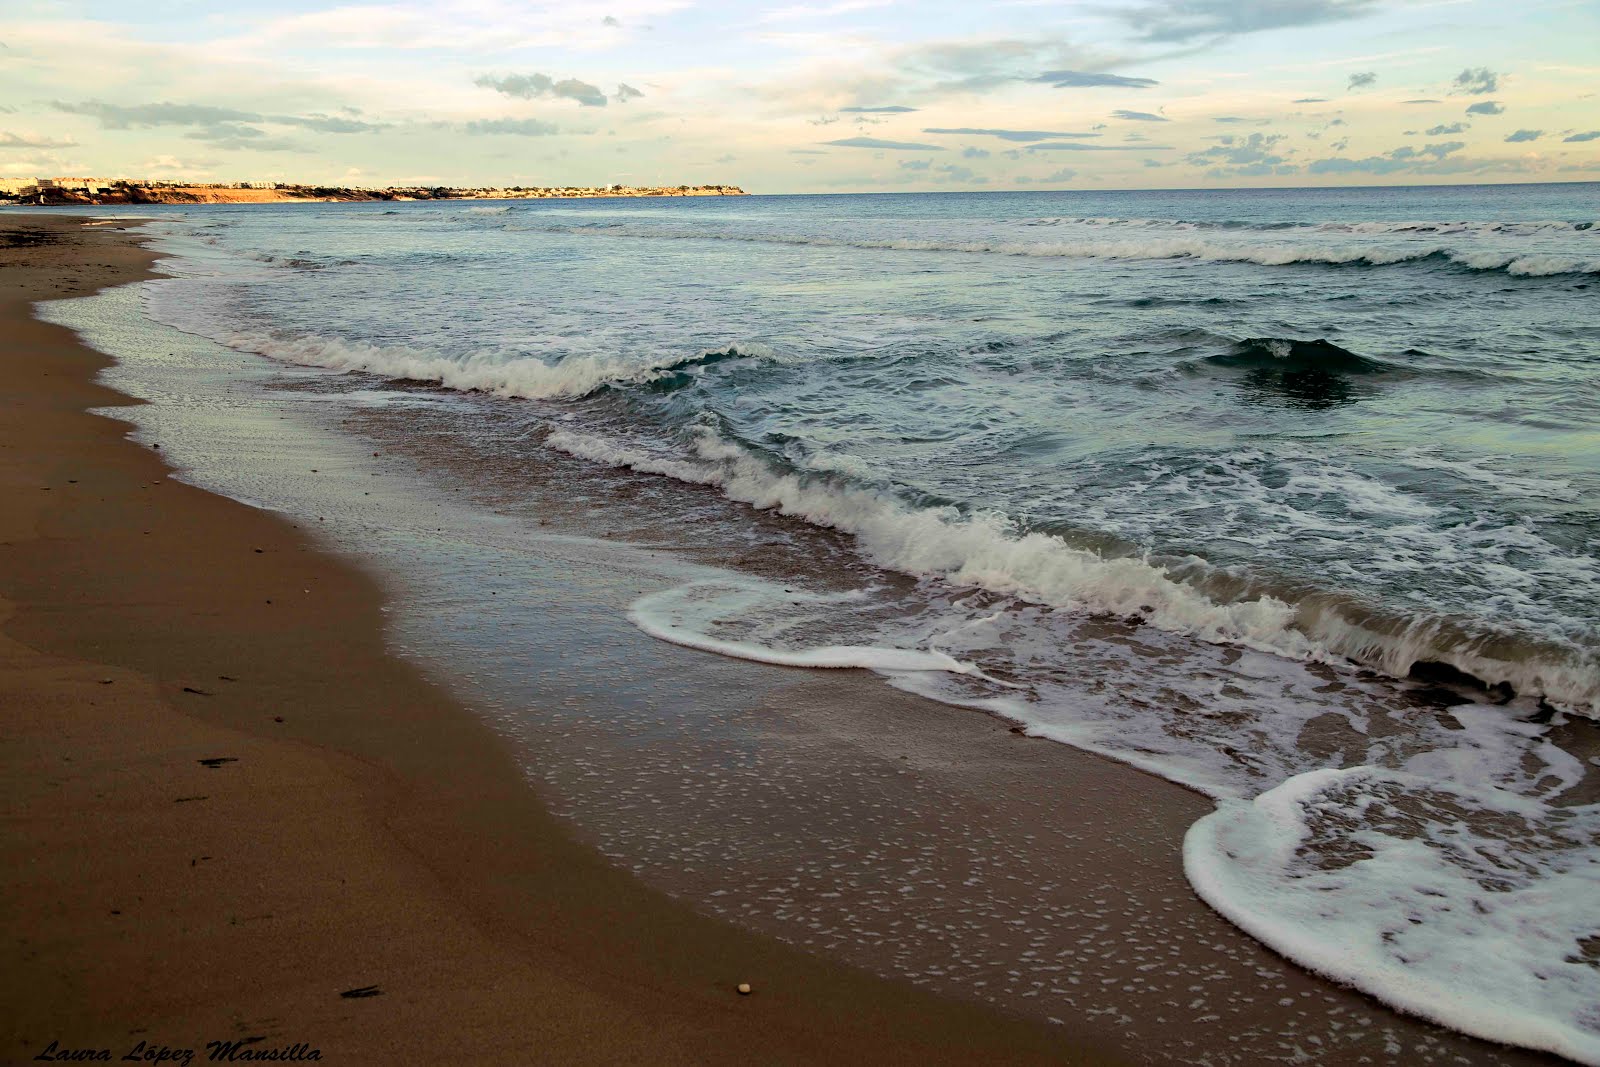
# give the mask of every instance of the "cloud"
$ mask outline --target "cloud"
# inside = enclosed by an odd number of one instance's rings
[[[1285,135],[1253,133],[1246,137],[1225,136],[1218,138],[1219,143],[1211,148],[1189,154],[1185,161],[1197,166],[1231,167],[1237,168],[1255,165],[1274,167],[1286,163],[1287,159],[1276,150],[1276,146],[1286,140]]]
[[[607,15],[600,20],[604,26],[612,28],[620,28],[622,24],[620,20],[613,16]]]
[[[1482,95],[1497,91],[1499,84],[1499,75],[1485,67],[1464,69],[1453,79],[1451,92],[1457,94]]]
[[[916,112],[919,108],[897,105],[866,107],[847,107],[838,109],[843,113],[870,114],[894,114]]]
[[[1460,141],[1426,146],[1421,150],[1401,148],[1382,156],[1372,156],[1361,159],[1326,159],[1313,162],[1306,169],[1308,174],[1323,175],[1361,173],[1385,175],[1403,172],[1432,175],[1493,172],[1526,172],[1526,165],[1522,160],[1473,158],[1455,154],[1465,147]]]
[[[389,128],[387,124],[369,122],[344,116],[275,114],[266,114],[216,106],[162,102],[133,105],[119,105],[96,100],[78,102],[55,101],[50,105],[57,110],[94,118],[103,128],[120,130],[145,129],[166,126],[191,126],[196,128],[183,135],[188,139],[206,142],[227,150],[281,151],[300,150],[302,146],[287,139],[270,137],[256,124],[298,127],[320,133],[341,134],[367,133]]]
[[[58,140],[44,137],[30,136],[25,136],[9,132],[0,132],[0,148],[53,149],[60,148],[75,147],[77,143],[70,140]]]
[[[1456,141],[1430,144],[1417,148],[1410,146],[1402,146],[1391,151],[1386,158],[1398,161],[1413,160],[1425,157],[1441,159],[1464,148],[1465,142]]]
[[[1293,164],[1282,163],[1276,164],[1263,162],[1232,167],[1217,167],[1207,172],[1207,177],[1224,178],[1253,177],[1290,174],[1297,172],[1300,168]]]
[[[1467,147],[1463,141],[1453,141],[1425,145],[1420,148],[1404,145],[1382,156],[1373,156],[1360,159],[1331,158],[1314,161],[1306,167],[1307,173],[1315,175],[1355,173],[1359,172],[1380,175],[1406,171],[1429,173],[1451,173],[1474,169],[1478,164],[1463,166],[1445,162],[1447,157]]]
[[[1093,138],[1101,135],[1088,132],[1035,131],[987,128],[925,128],[922,132],[930,134],[972,136],[992,136],[1003,140],[1015,142],[1028,142],[1058,139]]]
[[[1536,141],[1543,136],[1544,130],[1519,129],[1503,138],[1505,143],[1520,143]]]
[[[462,127],[466,133],[473,135],[549,136],[559,133],[559,128],[554,124],[531,118],[498,118],[469,121]]]
[[[860,148],[917,151],[940,151],[944,150],[941,146],[909,142],[900,142],[868,137],[854,137],[821,143],[832,146]]]
[[[1504,113],[1505,108],[1496,101],[1483,101],[1469,106],[1466,110],[1466,114],[1499,115]]]
[[[184,135],[188,139],[217,142],[233,142],[262,139],[267,135],[255,127],[234,122],[219,122],[190,132]]]
[[[1304,104],[1328,102],[1328,98],[1312,97],[1305,97],[1293,100],[1292,103],[1299,104]]]
[[[811,34],[793,44],[815,51],[816,59],[807,69],[750,87],[755,95],[794,115],[838,110],[841,101],[859,107],[863,113],[879,111],[878,102],[916,99],[916,109],[927,110],[944,97],[990,93],[1020,86],[1147,88],[1156,80],[1106,72],[1108,68],[1129,62],[1126,55],[1099,44],[1080,43],[1057,32],[1030,31],[1013,36],[977,36],[970,34],[893,44],[872,37]],[[924,30],[940,24],[935,19]]]
[[[510,75],[499,77],[484,75],[474,80],[475,85],[493,90],[514,98],[523,99],[557,98],[574,100],[583,106],[603,107],[608,103],[605,95],[594,85],[570,78],[558,82],[541,72],[525,75]]]
[[[1459,134],[1470,128],[1470,123],[1457,122],[1450,125],[1437,125],[1429,128],[1425,131],[1428,136],[1437,136]]]
[[[992,154],[989,150],[973,146],[969,146],[964,149],[962,153],[963,158],[976,159],[989,158]]]
[[[1563,143],[1579,143],[1600,140],[1600,130],[1590,130],[1592,131],[1581,132],[1568,136],[1563,139]]]
[[[57,100],[50,105],[58,111],[95,118],[102,127],[110,129],[148,128],[166,125],[207,125],[226,122],[258,122],[264,118],[260,114],[219,107],[165,102],[130,106],[110,104],[95,100],[72,103]]]
[[[1171,120],[1157,114],[1123,109],[1118,109],[1111,113],[1113,117],[1125,120],[1157,122],[1167,122]]]
[[[306,116],[272,115],[263,120],[275,124],[297,126],[318,132],[338,134],[349,134],[379,131],[389,128],[388,124],[374,123],[338,116],[312,115]]]
[[[934,168],[934,172],[941,176],[934,180],[941,182],[957,182],[971,184],[987,184],[989,180],[987,176],[980,175],[967,166],[956,164],[944,164]]]
[[[870,70],[841,66],[829,76],[827,86],[815,86],[812,91],[833,95],[845,90],[854,99],[932,98],[949,94],[985,93],[1021,83],[1037,83],[1040,71],[1074,71],[1107,65],[1112,57],[1053,36],[937,39],[885,50]],[[771,93],[793,98],[794,91],[786,86],[767,90]]]
[[[1186,43],[1197,39],[1225,37],[1278,29],[1354,19],[1379,10],[1379,0],[1154,0],[1117,14],[1146,41],[1164,43]]]
[[[1348,80],[1347,89],[1352,90],[1368,88],[1376,84],[1378,77],[1377,73],[1372,71],[1351,74]]]
[[[931,169],[932,165],[931,160],[924,159],[920,160],[902,160],[897,163],[897,168],[910,171],[927,171]]]
[[[1437,99],[1423,98],[1418,99],[1410,99],[1399,102],[1405,105],[1423,105],[1438,104],[1443,102]]]
[[[619,83],[616,90],[614,97],[618,103],[626,103],[631,100],[642,97],[645,95],[642,91],[626,83]]]
[[[1148,150],[1167,151],[1172,150],[1171,146],[1165,146],[1141,144],[1111,145],[1093,145],[1067,141],[1048,141],[1029,145],[1027,150],[1031,152],[1040,151],[1111,151]]]
[[[1202,151],[1191,153],[1184,160],[1191,165],[1208,167],[1207,176],[1219,178],[1255,177],[1276,174],[1287,174],[1297,172],[1300,167],[1289,162],[1286,155],[1276,147],[1287,139],[1286,135],[1254,133],[1244,137],[1230,135],[1217,138],[1218,144]]]
[[[1050,84],[1055,88],[1085,88],[1102,87],[1135,88],[1141,89],[1153,87],[1159,84],[1156,80],[1147,78],[1136,78],[1104,73],[1097,73],[1068,70],[1056,70],[1043,73],[1037,77],[1036,81]]]
[[[186,138],[204,142],[214,148],[231,151],[282,152],[289,151],[301,151],[303,146],[287,139],[269,137],[254,127],[228,123],[223,123],[184,134]]]
[[[1075,169],[1063,167],[1058,169],[1051,174],[1037,180],[1041,183],[1059,183],[1071,181],[1079,173]]]
[[[1375,156],[1362,159],[1328,158],[1314,161],[1306,167],[1307,173],[1313,175],[1327,175],[1363,172],[1379,175],[1414,169],[1414,163],[1408,159],[1400,160],[1387,156]]]

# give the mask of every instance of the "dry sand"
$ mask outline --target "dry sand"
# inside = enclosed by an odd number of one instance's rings
[[[31,301],[82,294],[140,277],[151,258],[122,233],[69,220],[9,215],[0,220],[0,500],[0,711],[5,809],[1,1057],[26,1062],[45,1049],[108,1049],[115,1060],[140,1046],[193,1049],[203,1061],[209,1041],[252,1039],[256,1050],[304,1046],[331,1063],[549,1062],[1106,1062],[1071,1025],[1049,1028],[868,976],[698,915],[612,868],[556,825],[491,731],[384,650],[377,585],[282,519],[168,479],[160,453],[126,440],[127,425],[85,410],[132,401],[93,383],[106,360],[62,329],[31,319]]]

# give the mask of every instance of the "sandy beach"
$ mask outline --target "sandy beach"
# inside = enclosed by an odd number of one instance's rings
[[[8,214],[0,225],[0,315],[7,386],[0,445],[0,703],[5,739],[4,1057],[12,1062],[91,1048],[117,1058],[163,1048],[204,1058],[212,1041],[335,1063],[540,1062],[1114,1062],[1074,1025],[1047,1026],[872,977],[697,914],[612,867],[556,824],[491,730],[384,650],[378,586],[286,520],[169,479],[160,451],[128,441],[126,424],[85,411],[130,402],[94,382],[106,358],[31,316],[32,301],[80,295],[141,277],[152,258],[114,227]]]
[[[924,3],[343,4],[32,5],[0,37],[0,619],[0,1062],[522,1063],[1600,1067],[1600,98],[1592,91],[1600,6],[1402,3],[1379,0]]]

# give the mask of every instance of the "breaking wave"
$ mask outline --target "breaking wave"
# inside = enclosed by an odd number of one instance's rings
[[[1028,530],[995,512],[964,513],[955,507],[913,507],[887,493],[834,480],[778,471],[763,459],[704,426],[693,427],[690,453],[678,457],[591,434],[558,428],[546,437],[546,446],[583,459],[717,488],[731,499],[847,533],[870,560],[888,569],[1055,607],[1130,618],[1215,643],[1232,644],[1298,659],[1350,659],[1399,677],[1440,664],[1485,687],[1541,696],[1581,714],[1600,717],[1600,665],[1582,650],[1519,644],[1500,636],[1476,635],[1438,616],[1387,617],[1326,594],[1297,604],[1266,592],[1231,599],[1206,593],[1203,561],[1193,558],[1166,563],[1146,557],[1109,556],[1074,546],[1055,534]],[[1173,576],[1177,566],[1202,578]]]
[[[600,354],[570,355],[553,364],[514,350],[484,350],[457,357],[398,346],[386,346],[315,335],[286,336],[274,333],[238,333],[219,339],[230,347],[305,366],[379,374],[387,378],[439,384],[451,389],[530,399],[578,398],[610,386],[647,384],[678,379],[700,367],[732,359],[769,357],[771,353],[760,345],[710,349],[688,356],[632,358]]]
[[[1600,253],[1583,257],[1557,253],[1465,249],[1436,243],[1374,242],[1242,241],[1198,235],[1134,236],[1110,239],[1094,237],[1054,241],[923,239],[864,239],[809,235],[764,234],[710,230],[674,230],[618,224],[528,227],[535,232],[581,236],[606,236],[664,240],[699,240],[885,250],[949,252],[1043,258],[1073,258],[1127,260],[1188,259],[1193,261],[1251,263],[1268,266],[1312,265],[1377,267],[1429,261],[1475,271],[1503,272],[1512,276],[1529,277],[1600,273]]]
[[[1600,234],[1600,222],[1552,220],[1514,222],[1506,221],[1386,221],[1297,223],[1289,222],[1257,222],[1237,220],[1205,221],[1147,218],[1086,217],[1042,218],[1029,223],[1036,226],[1072,225],[1090,227],[1161,230],[1295,232],[1369,235],[1417,235],[1530,236],[1545,234]]]

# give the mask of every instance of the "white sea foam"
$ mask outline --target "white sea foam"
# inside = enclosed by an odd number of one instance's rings
[[[1277,951],[1310,969],[1365,990],[1396,1007],[1483,1038],[1554,1052],[1583,1063],[1600,1064],[1600,859],[1600,807],[1563,808],[1489,784],[1466,783],[1365,766],[1303,773],[1250,801],[1228,801],[1192,827],[1185,841],[1185,870],[1200,896],[1230,920]]]
[[[1408,716],[1404,731],[1393,731],[1394,690],[1341,672],[1339,685],[1300,664],[1253,652],[1234,659],[1185,642],[1108,640],[1055,613],[1017,605],[934,603],[915,621],[868,591],[820,596],[753,580],[695,583],[642,598],[630,614],[647,633],[690,647],[789,666],[860,666],[878,670],[896,686],[951,704],[978,708],[1025,724],[1028,733],[1099,753],[1201,790],[1219,805],[1192,828],[1185,842],[1185,871],[1204,900],[1247,932],[1307,968],[1366,991],[1394,1007],[1479,1036],[1600,1064],[1600,819],[1600,806],[1563,805],[1563,796],[1586,781],[1586,765],[1550,741],[1549,729],[1484,704]],[[999,689],[987,670],[994,656],[1014,681]],[[868,638],[871,644],[827,645],[833,632]]]
[[[783,650],[750,642],[725,640],[710,636],[708,631],[720,615],[739,612],[771,600],[778,590],[764,583],[749,583],[734,587],[724,581],[678,587],[637,600],[630,609],[629,618],[643,631],[662,640],[688,647],[774,665],[811,668],[857,668],[888,672],[946,672],[956,674],[974,674],[977,668],[941,652],[862,645],[830,645],[797,650]],[[784,590],[781,598],[789,602],[821,604],[830,598]]]
[[[573,354],[553,363],[513,351],[480,351],[457,357],[398,346],[381,346],[314,335],[287,336],[264,333],[238,333],[219,338],[229,346],[297,364],[346,371],[363,371],[406,380],[435,382],[453,389],[535,399],[582,397],[605,385],[646,383],[726,349],[702,351],[691,356],[626,357],[597,354]],[[740,354],[759,355],[767,350],[739,348]]]
[[[1460,640],[1440,618],[1426,614],[1402,625],[1363,624],[1329,608],[1303,608],[1270,596],[1220,604],[1155,561],[1133,557],[1105,557],[1044,533],[1020,531],[1009,518],[993,513],[962,514],[953,508],[913,508],[886,493],[819,478],[780,473],[758,457],[699,426],[689,456],[671,455],[563,428],[548,436],[547,446],[589,460],[716,487],[732,499],[848,533],[874,563],[914,576],[938,578],[957,586],[974,587],[1051,606],[1118,616],[1136,616],[1165,630],[1302,659],[1354,659],[1403,677],[1417,660],[1443,661],[1490,684],[1506,682],[1521,692],[1542,693],[1552,701],[1588,716],[1600,711],[1600,668],[1577,652],[1566,658],[1507,659],[1488,640]],[[1398,507],[1385,496],[1371,494],[1367,507]]]
[[[963,515],[953,508],[912,508],[883,493],[775,472],[765,462],[703,427],[697,429],[693,459],[662,457],[592,435],[558,429],[545,440],[548,446],[587,459],[718,487],[730,498],[851,534],[867,556],[882,565],[917,577],[938,577],[959,586],[979,587],[1056,606],[1120,615],[1140,615],[1156,625],[1220,641],[1302,656],[1315,652],[1310,642],[1290,629],[1294,608],[1269,596],[1234,604],[1217,604],[1193,588],[1171,578],[1164,567],[1135,557],[1106,558],[1047,534],[1019,532],[1007,517],[991,513]]]
[[[1052,217],[1035,220],[1030,225],[1100,228],[1249,231],[1280,233],[1314,233],[1357,234],[1366,236],[1395,235],[1533,236],[1542,234],[1573,235],[1600,238],[1600,222],[1553,220],[1514,221],[1329,221],[1313,223],[1263,223],[1239,221],[1199,221],[1152,218],[1074,217]]]
[[[1263,233],[1244,236],[1229,234],[1144,235],[1112,238],[1088,236],[1056,241],[865,238],[710,230],[680,230],[622,225],[531,228],[550,233],[671,240],[702,240],[909,251],[934,251],[1044,258],[1082,258],[1119,260],[1182,259],[1210,262],[1235,262],[1274,266],[1305,264],[1385,266],[1438,258],[1472,270],[1501,271],[1521,277],[1600,273],[1600,254],[1586,255],[1465,248],[1431,241],[1424,243],[1408,240],[1327,241],[1301,236],[1286,240]]]
[[[1382,578],[1406,589],[1444,589],[1428,611],[1405,606],[1369,617],[1313,597],[1299,603],[1294,625],[1324,649],[1403,677],[1417,660],[1443,661],[1491,684],[1506,682],[1520,693],[1540,693],[1592,715],[1600,698],[1600,665],[1594,656],[1592,606],[1600,595],[1600,564],[1592,554],[1560,547],[1531,519],[1463,508],[1460,493],[1429,499],[1310,450],[1277,443],[1270,453],[1251,447],[1206,454],[1195,462],[1152,464],[1134,478],[1080,505],[1080,522],[1136,543],[1159,541],[1166,517],[1202,508],[1213,509],[1208,531],[1213,539],[1246,542],[1265,552],[1321,553],[1317,567],[1323,589],[1361,589]],[[1408,465],[1448,471],[1494,491],[1547,499],[1561,495],[1562,483],[1526,475],[1519,478],[1415,448],[1405,455]]]

